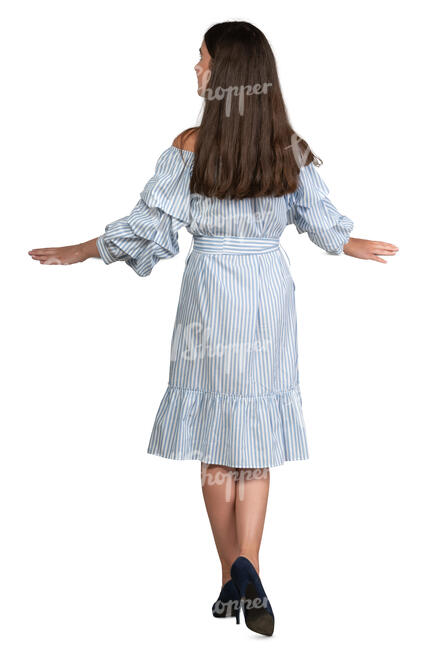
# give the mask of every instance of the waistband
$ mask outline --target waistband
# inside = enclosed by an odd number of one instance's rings
[[[193,236],[193,250],[198,252],[210,254],[232,254],[236,255],[240,254],[263,253],[278,250],[280,243],[279,238],[265,238],[243,237],[194,235]]]

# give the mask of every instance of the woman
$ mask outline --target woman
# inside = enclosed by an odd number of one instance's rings
[[[247,22],[226,22],[212,26],[205,34],[197,66],[198,94],[205,99],[201,126],[183,131],[159,157],[154,175],[148,182],[131,214],[106,226],[104,235],[78,245],[28,251],[32,258],[43,264],[70,264],[99,256],[107,264],[122,260],[141,276],[149,275],[157,261],[178,254],[178,231],[184,225],[193,236],[194,246],[186,261],[171,344],[172,352],[168,385],[158,409],[147,452],[171,459],[196,459],[201,461],[202,491],[222,569],[222,588],[212,610],[215,617],[235,616],[238,623],[241,606],[247,626],[259,634],[273,635],[275,617],[259,576],[259,552],[266,512],[271,467],[293,460],[308,458],[298,372],[295,287],[278,239],[287,225],[292,224],[328,253],[386,262],[380,255],[396,255],[396,245],[350,237],[354,222],[338,212],[328,198],[328,189],[316,169],[320,161],[291,127],[282,97],[274,57],[268,41],[260,30]]]

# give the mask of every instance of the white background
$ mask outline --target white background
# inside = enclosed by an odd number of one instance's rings
[[[175,462],[145,454],[152,424],[168,380],[170,341],[184,265],[191,238],[184,228],[179,235],[181,254],[156,265],[150,277],[140,278],[123,262],[106,266],[99,258],[71,266],[44,266],[27,256],[31,248],[78,243],[102,234],[106,224],[131,212],[161,153],[179,132],[198,123],[201,106],[194,69],[204,32],[212,23],[232,19],[248,20],[262,29],[273,46],[291,124],[324,162],[320,170],[337,208],[355,221],[353,236],[389,241],[401,249],[387,264],[328,255],[290,226],[281,239],[291,261],[297,299],[301,387],[311,460],[288,463],[272,470],[270,498],[261,554],[261,577],[277,618],[272,644],[298,650],[431,648],[432,533],[431,528],[432,459],[431,394],[431,169],[430,32],[426,3],[309,1],[286,4],[250,2],[165,3],[40,0],[2,3],[1,28],[2,89],[1,156],[3,385],[1,471],[1,644],[3,649],[132,650],[184,642],[193,648],[246,647],[257,635],[232,620],[215,620],[210,609],[220,589],[220,568],[201,494],[198,461]]]

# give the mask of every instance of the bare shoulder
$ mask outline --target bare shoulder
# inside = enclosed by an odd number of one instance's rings
[[[198,135],[199,127],[192,127],[183,131],[175,138],[172,145],[180,149],[185,149],[194,152],[196,140]]]

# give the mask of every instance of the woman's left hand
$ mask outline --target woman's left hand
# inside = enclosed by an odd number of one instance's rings
[[[351,237],[343,248],[343,252],[347,255],[362,259],[372,260],[384,263],[388,262],[384,259],[379,256],[381,255],[395,255],[399,250],[397,246],[386,242],[369,240],[356,238]]]

